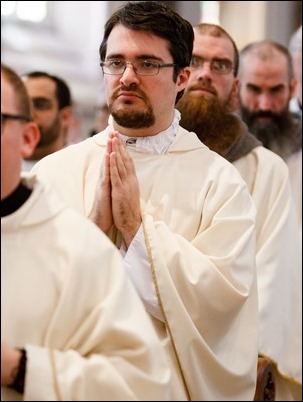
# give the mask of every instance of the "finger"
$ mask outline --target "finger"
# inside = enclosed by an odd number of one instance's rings
[[[130,154],[126,148],[126,146],[121,137],[120,136],[118,143],[117,142],[118,147],[118,151],[123,161],[125,170],[127,175],[133,174],[135,173],[135,169],[134,164],[132,158]]]
[[[121,180],[127,176],[127,172],[125,163],[126,163],[125,159],[125,155],[124,158],[121,153],[121,148],[119,143],[121,142],[121,139],[116,137],[117,138],[113,138],[112,142],[112,146],[113,152],[115,155],[115,161],[117,170]]]
[[[103,166],[102,177],[102,182],[104,185],[108,185],[110,182],[110,153],[106,152],[105,154]]]
[[[110,175],[110,179],[112,187],[120,187],[121,189],[122,183],[117,165],[117,154],[114,152],[112,152],[109,156],[109,161],[110,169],[109,173]]]

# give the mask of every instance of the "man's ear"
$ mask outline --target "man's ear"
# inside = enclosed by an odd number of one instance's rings
[[[73,114],[73,107],[71,106],[66,106],[60,110],[60,120],[63,127],[67,128],[70,126]]]
[[[23,140],[21,148],[21,154],[24,159],[30,157],[33,153],[40,139],[40,132],[38,127],[37,124],[31,121],[25,124],[24,123],[23,134]]]
[[[289,87],[290,89],[290,98],[294,97],[295,95],[296,88],[297,82],[296,78],[292,78],[290,81]]]
[[[190,71],[189,67],[184,67],[179,74],[177,82],[178,87],[178,92],[179,92],[184,89],[187,85],[189,80],[190,75]]]
[[[239,107],[239,96],[240,80],[236,77],[234,80],[232,89],[229,101],[228,106],[229,111],[233,113],[233,112],[238,111]]]

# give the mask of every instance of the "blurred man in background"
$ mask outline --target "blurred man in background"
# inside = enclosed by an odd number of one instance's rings
[[[294,95],[290,103],[290,110],[297,114],[302,118],[302,24],[294,33],[290,39],[289,48],[290,53],[292,57],[293,63],[294,75],[297,81]]]
[[[247,127],[238,117],[237,112],[239,81],[237,74],[239,59],[238,51],[234,41],[224,29],[216,25],[203,23],[194,27],[195,36],[190,79],[184,95],[177,105],[181,113],[181,125],[187,129],[196,132],[201,141],[232,163],[239,171],[246,183],[257,208],[256,229],[257,244],[256,249],[256,261],[259,297],[260,327],[259,354],[270,358],[275,364],[274,370],[277,384],[277,398],[284,398],[280,394],[280,381],[285,382],[284,377],[289,378],[289,384],[300,382],[300,344],[302,335],[300,315],[302,300],[300,244],[295,213],[292,204],[292,199],[287,166],[279,156],[262,146],[261,142],[248,132]]]
[[[35,71],[23,75],[22,78],[32,102],[32,118],[38,125],[41,137],[39,142],[32,155],[23,161],[22,170],[30,170],[33,165],[39,160],[47,155],[52,153],[66,146],[68,142],[68,133],[72,120],[73,109],[70,89],[64,80],[56,76],[40,71]]]
[[[285,161],[289,168],[293,198],[296,210],[300,234],[302,234],[302,121],[289,111],[289,103],[295,92],[296,86],[296,80],[294,76],[291,57],[287,49],[280,44],[270,41],[262,41],[249,44],[240,52],[240,63],[238,76],[240,80],[240,105],[242,118],[247,124],[251,132],[262,142],[265,147],[278,154]]]

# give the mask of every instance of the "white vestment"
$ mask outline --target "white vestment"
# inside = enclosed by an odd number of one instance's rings
[[[35,189],[27,200],[16,212],[1,218],[1,338],[12,347],[26,348],[27,358],[24,396],[9,388],[1,387],[1,400],[47,400],[51,401],[62,400],[95,401],[106,400],[171,400],[171,372],[166,355],[141,301],[124,270],[121,256],[110,241],[96,226],[71,208],[67,208],[54,192],[50,191],[33,177],[26,175],[26,182]]]
[[[290,155],[290,157],[285,161],[289,169],[289,173],[292,191],[295,209],[297,211],[298,215],[299,233],[302,240],[302,149]]]
[[[302,248],[297,229],[297,218],[292,203],[292,198],[288,168],[279,156],[259,145],[246,155],[232,163],[239,171],[247,184],[257,209],[256,230],[257,248],[256,252],[260,318],[260,326],[259,353],[269,358],[278,367],[275,373],[276,381],[276,400],[292,400],[290,394],[285,394],[287,385],[291,391],[297,385],[297,392],[302,393]],[[280,382],[285,382],[281,389]]]
[[[143,232],[154,285],[164,322],[154,318],[154,324],[167,350],[179,381],[174,398],[178,400],[252,400],[255,392],[258,348],[258,310],[255,259],[255,208],[245,183],[234,167],[199,141],[196,135],[179,127],[175,137],[164,156],[129,150],[136,167],[139,182]],[[34,168],[44,181],[48,181],[65,201],[87,217],[92,207],[109,131],[109,127],[102,132],[80,143],[70,146],[43,159]],[[120,246],[119,233],[111,238]]]

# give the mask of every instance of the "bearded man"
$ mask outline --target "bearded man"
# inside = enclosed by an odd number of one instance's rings
[[[294,208],[293,207],[287,166],[279,156],[264,147],[256,137],[249,133],[247,127],[237,116],[239,83],[237,76],[239,57],[236,45],[228,33],[217,25],[203,23],[194,27],[195,36],[190,78],[184,95],[177,105],[182,117],[180,124],[189,131],[195,131],[202,142],[232,163],[239,171],[246,182],[257,209],[256,228],[257,245],[256,250],[256,262],[258,283],[260,324],[259,341],[259,354],[267,357],[273,362],[276,386],[276,400],[301,400],[302,396],[302,365],[301,361],[302,339],[301,319],[302,289],[300,278],[300,269],[302,257]]]
[[[23,161],[22,165],[22,169],[27,171],[31,169],[36,162],[46,156],[65,147],[68,143],[68,134],[72,121],[73,110],[71,94],[70,90],[66,82],[60,78],[42,71],[33,71],[22,76],[22,78],[32,103],[32,117],[39,127],[40,135],[40,139],[32,155]]]
[[[241,51],[238,77],[241,83],[239,93],[241,114],[243,119],[247,124],[251,132],[262,142],[264,146],[282,157],[289,169],[293,198],[298,217],[299,230],[302,234],[302,123],[300,118],[289,111],[291,98],[295,95],[296,83],[291,56],[287,48],[278,43],[270,41],[262,41],[249,44]]]

